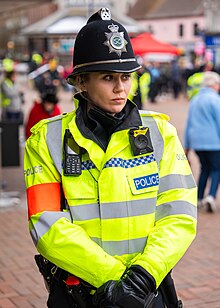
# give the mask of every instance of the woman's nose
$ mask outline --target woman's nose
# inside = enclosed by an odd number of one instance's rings
[[[117,92],[123,91],[124,89],[124,85],[121,79],[117,79],[115,83],[114,91]]]

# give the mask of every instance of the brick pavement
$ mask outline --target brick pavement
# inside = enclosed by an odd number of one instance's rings
[[[41,277],[35,265],[33,258],[36,251],[28,233],[26,202],[24,191],[24,185],[22,171],[22,166],[10,168],[3,168],[3,175],[8,185],[8,190],[19,190],[22,202],[15,206],[0,208],[0,308],[32,308],[30,307],[42,308],[46,307],[46,300],[47,294]],[[204,308],[220,308],[220,243],[219,239],[220,225],[220,203],[219,201],[217,213],[213,214],[206,213],[204,210],[200,210],[198,217],[198,233],[196,238],[190,248],[175,268],[173,273],[178,291],[179,297],[183,300],[185,308],[195,307]],[[147,109],[165,112],[171,116],[171,121],[177,128],[181,138],[188,106],[187,102],[182,98],[177,101],[165,98],[154,105],[146,105]],[[69,111],[72,105],[69,100],[69,94],[65,94],[62,98],[63,111]],[[192,169],[197,179],[198,173],[198,163],[192,155]]]

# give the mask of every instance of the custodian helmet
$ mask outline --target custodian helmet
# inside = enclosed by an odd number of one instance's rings
[[[73,65],[74,65],[72,73],[68,76],[67,81],[71,84],[71,79],[76,75],[87,72],[101,71],[124,72],[133,72],[140,68],[140,66],[137,62],[135,57],[127,31],[121,24],[111,19],[111,14],[109,8],[102,8],[90,17],[87,23],[79,32],[76,38],[73,56]]]

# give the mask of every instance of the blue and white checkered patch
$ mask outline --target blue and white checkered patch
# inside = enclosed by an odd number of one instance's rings
[[[121,158],[113,158],[108,161],[105,165],[104,168],[118,167],[125,168],[131,168],[142,165],[146,165],[147,164],[155,161],[155,159],[154,154],[150,154],[152,155],[142,157],[125,160]],[[88,160],[83,162],[82,163],[82,170],[86,170],[95,169],[96,167],[92,161]]]
[[[82,162],[82,170],[88,170],[96,168],[93,162],[89,160]]]
[[[132,168],[138,166],[147,164],[152,162],[156,160],[155,159],[154,154],[150,154],[152,155],[137,158],[129,159],[130,160],[125,160],[121,158],[113,158],[108,161],[105,165],[104,168],[118,167],[127,168]]]

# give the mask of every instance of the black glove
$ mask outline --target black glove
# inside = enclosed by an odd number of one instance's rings
[[[134,308],[141,308],[146,307],[147,301],[151,302],[154,297],[154,292],[156,289],[156,284],[154,278],[145,270],[140,266],[136,265],[132,266],[124,273],[119,281],[110,280],[98,289],[94,295],[93,299],[93,303],[98,307],[105,308],[109,307]]]

